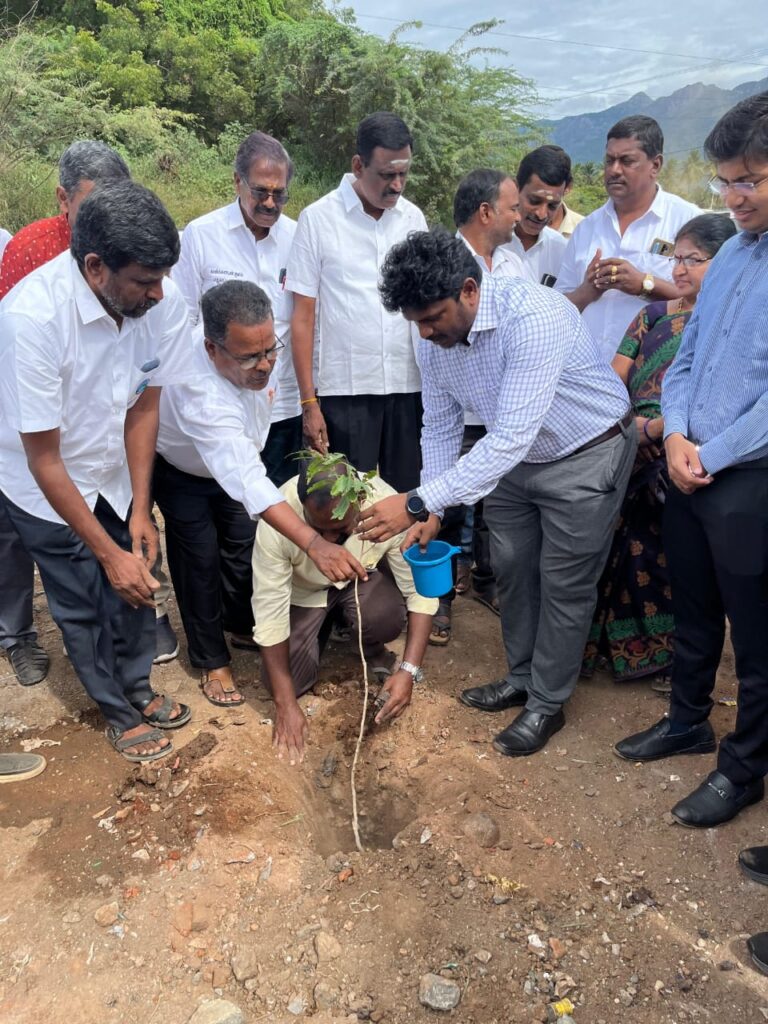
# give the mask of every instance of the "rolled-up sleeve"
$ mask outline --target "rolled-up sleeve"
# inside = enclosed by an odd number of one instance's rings
[[[292,589],[293,567],[290,550],[296,546],[290,544],[265,522],[260,522],[257,528],[252,558],[253,578],[252,606],[254,619],[254,639],[259,645],[267,647],[274,646],[288,639],[290,635],[290,609]]]

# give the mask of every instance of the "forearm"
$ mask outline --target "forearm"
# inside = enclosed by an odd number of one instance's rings
[[[407,627],[403,660],[421,667],[425,655],[432,626],[433,616],[421,613],[409,612],[407,619]]]
[[[271,646],[261,646],[261,653],[262,664],[267,677],[275,705],[280,709],[297,703],[290,669],[289,648],[289,641],[285,640],[278,644]]]
[[[158,433],[160,388],[147,388],[132,408],[127,411],[124,430],[126,456],[131,482],[134,513],[149,515],[151,508],[151,478]]]
[[[299,547],[302,551],[306,552],[310,544],[318,535],[315,530],[306,523],[297,515],[285,500],[278,504],[272,505],[261,513],[261,517],[267,524]]]
[[[301,399],[306,400],[315,397],[313,372],[315,306],[315,300],[302,296],[295,296],[295,305],[294,312],[291,322],[291,341],[293,361]]]
[[[647,295],[649,300],[654,301],[668,300],[680,297],[676,285],[662,278],[654,277],[654,288],[650,293],[642,292],[641,298]]]
[[[585,282],[572,291],[565,293],[565,297],[569,299],[581,313],[589,305],[601,297],[599,292],[597,292],[591,284]]]

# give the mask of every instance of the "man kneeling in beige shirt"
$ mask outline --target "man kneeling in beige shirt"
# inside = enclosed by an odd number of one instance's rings
[[[274,742],[280,756],[287,753],[292,761],[302,758],[309,725],[296,700],[316,683],[321,652],[328,637],[333,616],[339,611],[357,636],[357,618],[354,586],[345,581],[331,585],[301,548],[261,520],[258,526],[253,552],[253,586],[254,640],[260,645],[265,682],[276,703]],[[417,595],[410,570],[401,553],[402,533],[382,543],[363,542],[354,532],[360,509],[353,505],[342,520],[332,518],[339,499],[330,494],[338,473],[312,479],[313,493],[309,493],[305,468],[280,489],[288,505],[326,541],[342,545],[365,566],[369,577],[358,586],[364,652],[370,670],[392,667],[393,657],[384,645],[400,635],[407,610],[407,630],[403,659],[384,684],[381,696],[388,699],[376,718],[377,725],[400,715],[410,702],[413,684],[422,678],[421,666],[438,601]],[[372,503],[395,493],[382,479],[372,478]],[[375,569],[384,558],[392,575]]]

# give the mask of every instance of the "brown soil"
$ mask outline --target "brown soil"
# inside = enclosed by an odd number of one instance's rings
[[[659,718],[666,705],[644,684],[616,687],[605,677],[581,684],[567,711],[567,726],[540,755],[514,761],[494,754],[489,740],[512,717],[476,714],[455,701],[459,688],[499,676],[503,663],[497,618],[467,598],[458,600],[451,646],[428,651],[427,681],[402,720],[366,738],[358,779],[366,853],[353,852],[348,774],[362,704],[353,645],[330,646],[317,691],[302,702],[310,718],[311,743],[302,767],[277,762],[271,749],[271,704],[260,687],[258,659],[238,653],[234,664],[249,701],[242,710],[215,709],[201,698],[185,657],[156,671],[155,686],[193,705],[193,724],[171,734],[177,753],[149,768],[132,768],[110,749],[62,651],[41,599],[37,619],[53,661],[48,681],[28,691],[18,687],[0,662],[2,749],[21,750],[21,740],[44,739],[48,770],[32,781],[0,787],[0,1012],[2,1024],[185,1024],[201,1002],[221,996],[240,1007],[246,1022],[371,1020],[407,1024],[441,1016],[419,1004],[419,978],[430,971],[453,978],[461,987],[461,1003],[451,1016],[468,1024],[523,1024],[547,1020],[547,1004],[568,996],[577,1024],[704,1022],[750,1024],[768,1019],[768,981],[751,968],[744,937],[768,927],[766,892],[740,875],[735,857],[742,846],[768,842],[762,804],[717,831],[689,831],[668,823],[668,809],[712,768],[714,757],[680,758],[641,767],[620,761],[610,751],[615,740]],[[497,846],[485,849],[463,833],[464,820],[475,810],[490,813],[501,831]],[[731,660],[724,661],[717,695],[732,696],[735,685]],[[729,730],[734,709],[718,705],[712,719],[719,735]]]

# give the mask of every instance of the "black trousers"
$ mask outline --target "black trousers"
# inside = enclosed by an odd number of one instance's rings
[[[739,688],[735,730],[721,740],[717,768],[734,783],[743,784],[768,773],[768,663],[765,640],[768,635],[768,458],[718,472],[713,483],[689,496],[670,488],[663,527],[664,547],[669,565],[675,626],[670,717],[679,722],[697,723],[706,719],[712,707],[711,697],[724,642],[726,615],[730,622]]]
[[[268,477],[276,487],[280,487],[288,480],[297,475],[300,466],[293,456],[303,447],[303,434],[302,427],[303,417],[300,415],[271,424],[266,443],[262,451],[261,456]]]
[[[490,560],[490,541],[488,529],[483,516],[483,498],[475,504],[472,549],[473,562],[472,579],[475,590],[479,593],[490,598],[495,595],[495,579]],[[465,515],[465,506],[454,506],[446,509],[441,529],[438,538],[456,547],[460,546],[462,529]],[[468,453],[473,447],[487,432],[483,425],[465,425],[460,454],[460,458]],[[451,603],[456,596],[453,588],[441,601]],[[458,555],[452,558],[452,567],[454,583],[456,579]]]
[[[239,502],[232,500],[215,480],[184,473],[157,455],[153,481],[154,498],[163,515],[169,568],[187,640],[190,663],[197,668],[214,669],[229,664],[231,657],[224,635],[225,631],[248,636],[253,630],[251,558],[256,525]]]
[[[321,409],[326,422],[330,450],[344,453],[354,467],[362,471],[377,470],[380,476],[400,493],[416,488],[419,483],[421,468],[420,440],[423,409],[420,392],[384,395],[330,396],[321,398]]]
[[[155,610],[144,606],[134,609],[114,591],[96,558],[69,526],[40,519],[22,510],[0,493],[0,502],[30,557],[37,563],[44,586],[51,616],[61,630],[71,663],[86,691],[97,704],[108,723],[122,730],[133,728],[144,720],[136,705],[154,696],[149,679],[156,648]],[[96,518],[115,543],[125,550],[131,551],[131,540],[127,525],[103,498],[99,496],[94,511]]]

